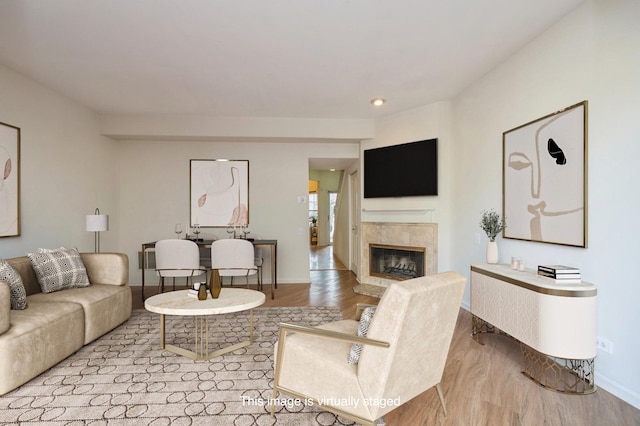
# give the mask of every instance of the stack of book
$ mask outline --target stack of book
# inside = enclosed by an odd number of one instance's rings
[[[578,268],[561,265],[538,265],[538,275],[552,280],[557,283],[561,284],[563,283],[567,284],[572,283],[581,283],[581,274]]]

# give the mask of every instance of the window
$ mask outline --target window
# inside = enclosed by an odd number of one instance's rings
[[[317,222],[318,214],[318,194],[316,193],[310,193],[309,196],[309,223],[312,224],[312,219],[315,218]]]
[[[335,211],[337,200],[337,192],[329,192],[329,212],[330,216],[329,218],[330,236],[330,243],[334,243],[333,242],[335,223]]]

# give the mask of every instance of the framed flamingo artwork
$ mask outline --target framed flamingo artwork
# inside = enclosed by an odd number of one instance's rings
[[[0,233],[0,237],[12,237],[20,235],[20,128],[4,123],[0,122]]]
[[[245,226],[249,224],[249,160],[205,160],[191,159],[190,164],[190,227],[214,227]]]

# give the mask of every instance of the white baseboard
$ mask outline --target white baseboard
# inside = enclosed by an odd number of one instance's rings
[[[640,409],[640,395],[614,381],[596,372],[595,377],[596,386],[601,388],[633,406],[636,408]]]

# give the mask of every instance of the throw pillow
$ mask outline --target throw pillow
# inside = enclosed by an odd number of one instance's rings
[[[11,309],[18,310],[24,310],[27,306],[26,291],[21,277],[15,269],[4,259],[0,259],[0,281],[8,282],[10,289],[10,299]]]
[[[78,251],[75,249],[62,247],[58,249],[39,249],[37,253],[29,253],[28,255],[40,286],[43,293],[49,293],[65,289],[72,288],[86,287],[90,285],[86,269]]]
[[[372,319],[376,309],[376,307],[366,307],[362,313],[361,316],[358,329],[356,335],[363,337],[367,335],[369,325]],[[348,364],[356,364],[358,363],[362,348],[362,344],[354,343],[351,348],[348,360]]]

